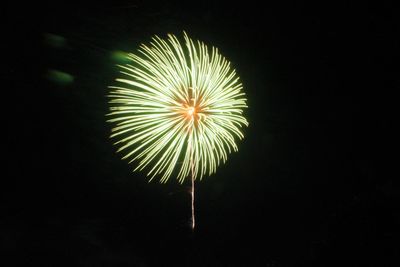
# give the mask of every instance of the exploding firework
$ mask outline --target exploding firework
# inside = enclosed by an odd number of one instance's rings
[[[116,139],[115,145],[124,153],[123,158],[136,163],[135,171],[146,169],[150,180],[159,175],[161,182],[165,182],[173,175],[182,183],[190,176],[192,180],[192,211],[193,207],[194,180],[213,173],[221,163],[226,161],[229,153],[239,150],[235,140],[243,138],[242,127],[249,125],[242,112],[247,107],[246,100],[239,78],[230,64],[219,52],[217,48],[208,48],[204,43],[190,39],[185,33],[183,43],[175,35],[168,35],[168,39],[162,39],[157,36],[153,37],[149,45],[141,45],[137,54],[127,54],[130,64],[119,65],[123,77],[116,79],[119,85],[110,87],[110,117],[108,121],[114,124],[111,137]]]

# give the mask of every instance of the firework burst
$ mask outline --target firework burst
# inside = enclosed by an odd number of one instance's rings
[[[111,137],[118,140],[114,143],[119,147],[118,151],[125,151],[124,159],[130,159],[130,162],[137,161],[136,170],[147,168],[150,180],[159,174],[161,182],[165,182],[174,174],[181,183],[192,174],[192,180],[214,173],[219,164],[226,161],[229,153],[238,149],[234,139],[243,139],[241,128],[249,124],[242,114],[247,105],[239,78],[226,59],[220,55],[217,48],[208,48],[204,43],[190,39],[185,32],[183,45],[174,35],[169,35],[167,40],[154,36],[150,45],[141,45],[137,54],[127,54],[132,64],[118,65],[124,78],[117,78],[118,86],[110,86],[110,117],[108,121],[114,124]]]

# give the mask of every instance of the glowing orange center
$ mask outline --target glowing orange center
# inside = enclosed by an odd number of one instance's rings
[[[195,107],[189,107],[188,106],[187,111],[188,116],[193,116],[194,115],[196,111]]]

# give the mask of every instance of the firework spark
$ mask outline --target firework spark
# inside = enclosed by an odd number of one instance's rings
[[[238,150],[235,140],[244,138],[241,129],[249,124],[242,114],[244,108],[247,108],[245,95],[242,91],[242,85],[235,71],[215,47],[209,48],[202,42],[195,42],[185,34],[183,44],[173,35],[168,35],[168,39],[162,39],[157,36],[153,37],[149,45],[141,45],[137,54],[127,54],[131,64],[119,65],[124,78],[116,79],[120,86],[110,86],[110,121],[114,125],[111,136],[117,140],[115,144],[119,147],[118,151],[124,151],[124,158],[137,163],[135,170],[142,170],[146,168],[150,180],[159,175],[160,181],[164,183],[172,176],[176,176],[180,183],[190,176],[192,180],[192,212],[194,203],[194,180],[200,179],[205,175],[211,175],[221,163],[226,161],[229,153]],[[194,214],[192,223],[194,228]]]

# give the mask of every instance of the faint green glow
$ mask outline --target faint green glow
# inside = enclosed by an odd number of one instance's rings
[[[74,77],[70,74],[58,70],[50,69],[52,70],[48,70],[47,75],[46,75],[48,79],[58,84],[62,85],[66,85],[71,83],[74,81]]]
[[[115,62],[119,63],[120,64],[126,64],[130,62],[132,60],[130,60],[127,52],[120,51],[116,50],[118,51],[113,51],[111,54],[111,59]]]
[[[135,170],[147,169],[151,180],[157,175],[161,175],[160,182],[166,182],[173,174],[182,183],[192,172],[192,180],[214,173],[219,164],[226,161],[229,153],[238,150],[236,139],[244,138],[241,128],[249,125],[243,114],[243,109],[247,108],[245,95],[242,90],[242,85],[235,71],[215,47],[208,48],[204,43],[190,39],[185,32],[182,44],[175,35],[168,35],[168,39],[162,39],[157,36],[153,37],[149,45],[141,45],[138,53],[126,55],[131,63],[118,65],[121,71],[122,77],[116,79],[118,85],[110,87],[110,106],[109,121],[114,125],[111,136],[116,140],[115,144],[126,154],[122,158],[137,162]]]
[[[48,45],[58,48],[61,48],[66,47],[66,40],[63,36],[47,33],[45,34],[44,35],[45,43]]]

